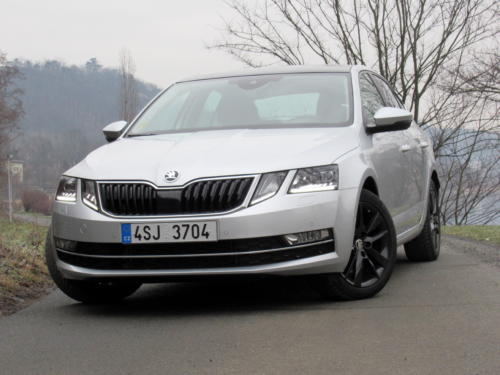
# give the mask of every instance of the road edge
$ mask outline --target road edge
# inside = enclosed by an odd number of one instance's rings
[[[500,268],[500,246],[472,239],[454,235],[441,235],[453,248],[453,249],[470,256],[490,265]]]

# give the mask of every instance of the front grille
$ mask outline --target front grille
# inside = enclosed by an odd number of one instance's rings
[[[133,216],[138,215],[142,216],[163,215],[209,213],[214,213],[228,211],[242,205],[252,184],[253,177],[238,178],[215,180],[206,180],[194,182],[181,189],[157,189],[145,183],[99,183],[101,206],[108,213],[121,216]]]
[[[331,239],[329,242],[313,243],[307,246],[294,246],[278,248],[270,251],[237,254],[233,253],[223,254],[227,251],[215,251],[210,255],[206,254],[210,252],[206,249],[198,256],[181,256],[187,252],[189,244],[183,245],[187,248],[176,245],[168,244],[165,248],[161,245],[151,246],[145,253],[139,254],[138,248],[130,250],[134,255],[128,254],[124,257],[115,255],[124,254],[126,245],[117,249],[116,254],[111,255],[113,248],[110,246],[105,255],[93,256],[89,254],[82,254],[83,248],[76,252],[62,251],[57,249],[58,258],[64,262],[76,266],[94,269],[109,270],[160,270],[193,269],[254,266],[300,259],[335,252],[334,243]],[[189,253],[202,250],[201,244],[190,244],[194,246]],[[105,244],[95,244],[103,249],[107,248]],[[147,257],[143,255],[152,253],[158,256]],[[166,253],[167,257],[161,257],[161,253]],[[239,246],[231,247],[235,251]],[[227,243],[220,248],[228,247]],[[88,253],[92,252],[90,246]],[[170,249],[166,251],[161,249]]]

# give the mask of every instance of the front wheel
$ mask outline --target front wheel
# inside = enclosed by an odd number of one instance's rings
[[[55,256],[55,250],[50,229],[46,241],[46,260],[49,272],[52,278],[61,291],[71,298],[80,302],[91,304],[106,303],[116,302],[129,296],[135,292],[142,284],[134,282],[108,282],[88,281],[65,279],[57,267]]]
[[[342,273],[319,275],[316,280],[321,294],[328,298],[347,300],[360,299],[372,297],[382,289],[390,278],[395,264],[397,248],[395,229],[390,214],[379,198],[368,190],[362,190],[358,206],[353,244],[349,260],[346,267]]]

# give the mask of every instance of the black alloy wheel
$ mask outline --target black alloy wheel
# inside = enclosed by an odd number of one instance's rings
[[[419,262],[434,261],[438,258],[440,253],[441,235],[440,209],[439,202],[439,192],[437,183],[431,181],[428,200],[427,210],[423,227],[420,234],[415,238],[404,245],[406,255],[409,260]]]
[[[435,189],[431,189],[429,200],[429,228],[431,233],[432,243],[435,250],[439,255],[440,246],[441,230],[440,218],[440,214],[438,198],[438,191]]]
[[[383,218],[383,214],[372,203],[365,201],[361,201],[358,207],[353,248],[349,261],[342,275],[348,283],[356,287],[361,288],[371,286],[381,279],[389,263],[390,254],[389,243],[389,230],[387,222]]]
[[[367,190],[362,190],[356,216],[356,220],[353,243],[347,264],[343,272],[320,275],[314,278],[315,285],[320,293],[325,297],[332,299],[352,300],[372,297],[376,294],[385,286],[391,275],[396,261],[397,244],[394,226],[389,212],[378,196]]]

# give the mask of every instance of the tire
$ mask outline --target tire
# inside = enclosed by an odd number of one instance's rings
[[[60,290],[69,297],[77,301],[88,304],[100,304],[117,302],[133,294],[142,284],[133,282],[103,282],[91,281],[73,280],[64,278],[58,269],[56,264],[55,253],[55,248],[53,242],[52,232],[50,229],[47,235],[45,252],[48,269],[53,280]]]
[[[407,258],[411,261],[418,262],[434,261],[439,257],[440,249],[440,215],[438,190],[434,182],[431,181],[426,217],[424,226],[419,236],[405,244],[404,247]]]
[[[349,300],[369,298],[377,294],[387,283],[392,273],[396,260],[397,247],[396,234],[391,216],[381,200],[374,194],[367,190],[362,190],[358,207],[353,245],[348,264],[343,272],[316,276],[316,284],[319,291],[325,298],[339,300]]]

